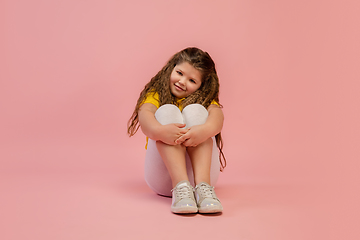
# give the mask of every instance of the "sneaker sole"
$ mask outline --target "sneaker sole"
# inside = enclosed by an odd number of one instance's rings
[[[197,208],[189,207],[187,208],[181,208],[177,209],[175,208],[171,208],[171,211],[174,213],[182,214],[186,214],[197,213],[198,211],[198,209]]]
[[[208,209],[204,208],[206,209],[199,209],[199,213],[219,213],[223,211],[222,207],[221,209],[217,208],[206,208]]]

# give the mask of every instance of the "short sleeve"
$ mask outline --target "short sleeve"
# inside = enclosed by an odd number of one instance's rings
[[[143,104],[146,103],[150,103],[154,105],[158,108],[160,107],[159,98],[159,96],[157,92],[149,92],[146,96],[145,100],[141,103]]]

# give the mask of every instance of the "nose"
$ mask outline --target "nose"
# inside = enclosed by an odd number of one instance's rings
[[[184,85],[185,83],[185,79],[184,78],[180,78],[178,82],[180,83],[178,84]]]

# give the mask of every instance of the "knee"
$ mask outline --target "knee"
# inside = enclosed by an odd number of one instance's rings
[[[160,124],[165,125],[173,123],[183,123],[183,118],[180,109],[176,106],[172,104],[165,104],[161,106],[160,106],[155,113],[155,117]]]
[[[203,106],[199,104],[190,104],[183,109],[182,113],[184,118],[185,124],[189,127],[196,125],[200,125],[205,123],[207,119],[208,115],[208,113],[207,109]]]
[[[203,105],[196,103],[192,104],[190,104],[186,106],[183,110],[183,115],[185,111],[186,112],[199,112],[199,111],[203,113],[203,114],[207,114],[207,110]]]
[[[157,109],[157,112],[166,111],[180,111],[178,107],[176,105],[172,104],[165,104],[161,106]]]

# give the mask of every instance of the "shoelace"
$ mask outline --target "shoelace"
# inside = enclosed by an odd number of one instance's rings
[[[171,190],[172,192],[175,191],[176,198],[180,199],[187,198],[193,198],[190,196],[192,196],[191,194],[193,193],[192,189],[188,186],[183,186],[181,187],[175,188]]]
[[[198,186],[195,188],[200,190],[200,194],[201,194],[203,198],[212,198],[217,199],[214,192],[214,188],[215,187],[204,184],[202,184]]]

